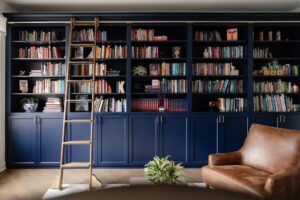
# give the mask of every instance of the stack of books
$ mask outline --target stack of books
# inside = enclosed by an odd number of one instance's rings
[[[46,106],[44,108],[43,112],[62,112],[62,102],[60,98],[54,98],[50,97],[47,99]]]
[[[29,76],[42,76],[42,70],[32,70],[29,72]]]

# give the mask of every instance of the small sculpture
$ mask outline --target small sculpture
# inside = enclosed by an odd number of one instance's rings
[[[281,32],[278,30],[276,33],[276,41],[281,41]]]
[[[268,40],[271,41],[273,40],[273,33],[274,32],[270,31],[268,33]]]
[[[261,31],[259,36],[259,40],[262,41],[264,40],[264,35],[263,31]]]
[[[26,72],[24,69],[24,71],[20,70],[19,75],[20,76],[24,76]]]

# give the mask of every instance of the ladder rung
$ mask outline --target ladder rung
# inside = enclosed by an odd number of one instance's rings
[[[90,99],[66,99],[68,100],[64,100],[71,103],[82,102],[92,102],[92,100]]]
[[[91,144],[91,141],[90,140],[86,140],[78,141],[80,140],[76,141],[67,141],[63,142],[63,144],[68,145],[87,145]]]
[[[94,61],[69,61],[69,64],[94,64]]]
[[[69,45],[72,47],[94,47],[94,43],[73,43]]]
[[[68,123],[91,123],[94,121],[90,119],[74,119],[72,120],[66,120],[63,122]]]
[[[66,163],[61,166],[64,168],[73,168],[86,167],[90,167],[90,163],[88,162],[72,162],[70,163]]]
[[[67,82],[72,83],[89,83],[94,81],[91,79],[89,80],[67,80]]]

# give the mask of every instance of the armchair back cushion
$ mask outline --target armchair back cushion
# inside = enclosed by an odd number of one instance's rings
[[[279,128],[275,128],[263,125],[253,124],[250,129],[246,140],[241,150],[242,164],[274,174],[294,169],[299,169],[300,165],[300,136],[299,131]]]

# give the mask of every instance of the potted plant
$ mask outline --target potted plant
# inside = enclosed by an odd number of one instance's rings
[[[176,184],[178,181],[179,183],[178,178],[182,175],[181,171],[183,167],[182,167],[181,163],[177,164],[175,164],[175,162],[171,160],[169,160],[169,156],[163,157],[161,157],[155,156],[153,160],[149,161],[145,166],[144,172],[145,176],[149,179],[149,181],[155,184]]]
[[[23,98],[20,103],[21,103],[23,109],[27,112],[36,112],[38,105],[38,99],[32,98]]]

